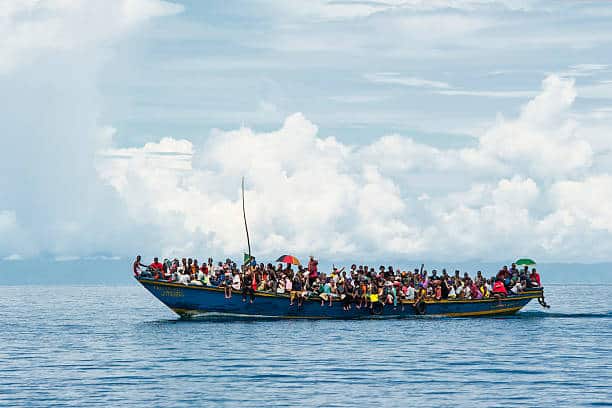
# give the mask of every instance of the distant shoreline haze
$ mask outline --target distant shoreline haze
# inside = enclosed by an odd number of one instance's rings
[[[109,260],[82,259],[61,261],[41,259],[31,259],[15,261],[0,261],[0,285],[54,285],[87,284],[102,285],[124,285],[133,282],[131,267],[133,259],[122,258]],[[612,284],[612,263],[581,264],[577,263],[543,263],[536,266],[545,284],[581,283],[590,284]],[[473,276],[480,269],[486,277],[494,275],[501,266],[510,264],[506,262],[446,262],[438,261],[434,262],[425,262],[425,267],[429,272],[436,268],[440,274],[445,267],[450,275],[458,268],[461,272],[468,272]],[[395,267],[415,269],[422,263],[413,261],[395,261],[389,263]],[[332,264],[320,259],[319,271],[330,272]],[[143,258],[144,263],[150,263],[151,259]],[[377,269],[379,264],[369,264]],[[307,259],[301,259],[302,263],[307,264]],[[349,268],[350,264],[338,264]]]

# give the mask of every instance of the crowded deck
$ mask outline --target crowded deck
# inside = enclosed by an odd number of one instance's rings
[[[340,302],[344,310],[380,307],[403,308],[406,303],[417,307],[424,302],[440,301],[502,299],[518,295],[530,289],[541,287],[540,275],[533,266],[530,271],[528,264],[521,267],[514,263],[510,267],[504,266],[493,276],[486,277],[480,270],[473,275],[456,270],[450,275],[446,269],[426,271],[422,266],[411,271],[391,266],[380,266],[376,269],[367,265],[352,264],[349,268],[333,266],[328,273],[320,271],[317,259],[311,257],[306,267],[302,266],[296,258],[289,256],[278,258],[284,262],[272,263],[256,263],[253,259],[240,266],[230,259],[217,263],[211,258],[200,264],[196,258],[165,259],[161,262],[156,257],[151,264],[143,264],[139,255],[133,263],[133,273],[136,278],[190,286],[222,288],[226,300],[239,295],[243,302],[254,303],[257,294],[275,295],[288,298],[289,306],[301,307],[305,300],[318,301],[321,307],[332,307],[335,302]]]

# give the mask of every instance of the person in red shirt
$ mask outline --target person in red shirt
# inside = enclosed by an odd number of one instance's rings
[[[540,287],[541,285],[540,276],[536,270],[535,268],[532,268],[531,274],[529,276],[530,281],[532,286],[536,286]]]
[[[311,285],[312,285],[317,278],[318,276],[318,261],[312,256],[310,256],[310,259],[308,265],[309,276],[308,274],[310,286]]]
[[[155,279],[159,279],[160,275],[162,274],[163,266],[159,261],[157,257],[156,258],[155,256],[154,261],[149,267],[153,270],[154,276]]]
[[[503,282],[502,280],[496,279],[496,280],[493,287],[493,293],[494,297],[506,297],[507,295],[507,291]]]

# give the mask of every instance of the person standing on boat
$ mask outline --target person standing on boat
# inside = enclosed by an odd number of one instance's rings
[[[253,276],[251,271],[247,270],[244,275],[243,281],[242,302],[246,302],[247,293],[248,294],[250,298],[250,303],[253,303],[255,299],[253,287]]]
[[[318,276],[318,260],[317,260],[311,255],[309,260],[308,267],[308,276],[310,285],[312,285],[317,278]]]
[[[142,269],[140,268],[146,268],[147,266],[141,263],[141,255],[137,255],[136,259],[133,264],[133,268],[134,276],[138,278],[142,273]]]

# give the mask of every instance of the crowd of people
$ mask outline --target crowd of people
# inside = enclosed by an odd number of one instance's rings
[[[133,264],[134,275],[139,278],[146,278],[189,285],[219,287],[224,289],[225,297],[229,299],[237,292],[242,295],[242,300],[254,302],[256,291],[288,296],[290,305],[301,306],[306,298],[319,299],[321,306],[332,306],[334,301],[342,302],[344,310],[355,308],[371,308],[378,303],[402,308],[405,303],[417,304],[425,299],[446,300],[456,300],[498,298],[519,294],[528,288],[541,286],[540,276],[535,268],[519,268],[513,263],[509,269],[506,265],[493,277],[485,277],[480,270],[473,277],[456,269],[451,275],[444,268],[439,274],[437,270],[429,272],[422,267],[409,271],[398,268],[381,266],[377,269],[364,265],[353,264],[349,269],[333,266],[329,273],[319,271],[318,261],[311,256],[307,268],[300,265],[263,263],[248,262],[244,265],[239,265],[229,259],[215,263],[212,258],[201,264],[195,259],[165,259],[161,263],[157,257],[150,265],[143,264],[140,254]]]

